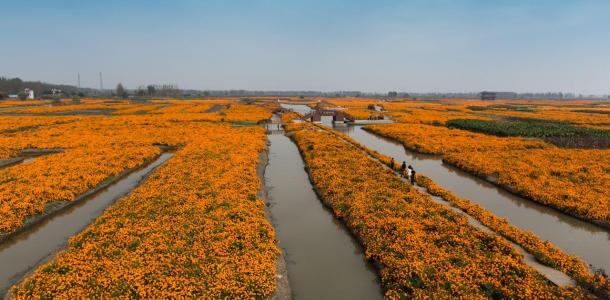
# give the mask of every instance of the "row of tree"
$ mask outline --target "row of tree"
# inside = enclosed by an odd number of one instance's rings
[[[53,84],[37,81],[24,81],[19,78],[14,78],[0,77],[0,99],[6,98],[10,95],[18,95],[19,98],[25,99],[25,95],[24,91],[26,88],[33,90],[36,96],[42,98],[53,98],[54,96],[63,97],[74,97],[78,96],[82,97],[88,95],[93,95],[97,93],[96,90],[87,88],[79,89],[74,86],[58,84]],[[61,93],[57,94],[59,90]]]
[[[317,91],[267,91],[245,90],[182,90],[171,84],[142,86],[134,90],[128,91],[120,82],[114,90],[102,90],[87,88],[79,88],[75,86],[58,84],[53,84],[37,81],[24,81],[19,78],[12,78],[0,77],[0,100],[12,94],[20,94],[25,88],[32,89],[37,97],[43,97],[47,94],[50,99],[58,95],[49,93],[53,90],[62,90],[60,97],[111,96],[126,98],[132,95],[140,98],[151,97],[213,97],[217,96],[226,97],[266,96],[273,97],[291,96],[316,97],[344,97],[409,98],[413,97],[424,99],[457,98],[478,98],[481,93],[409,93],[393,91],[386,93],[369,93],[354,91],[323,92]],[[578,95],[567,93],[513,93],[515,98],[522,99],[570,99],[579,98],[602,99],[598,96],[590,95]]]
[[[149,85],[145,87],[139,87],[138,89],[134,90],[132,94],[120,83],[118,83],[114,92],[114,95],[121,98],[127,98],[131,95],[138,98],[153,97],[172,97],[177,98],[183,96],[183,91],[179,89],[176,85]]]

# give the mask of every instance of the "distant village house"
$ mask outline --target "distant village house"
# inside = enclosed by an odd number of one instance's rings
[[[481,91],[481,100],[496,100],[496,93],[494,92],[483,91],[482,93]]]
[[[34,91],[31,89],[26,88],[24,91],[26,96],[26,99],[34,99],[35,95],[34,96]]]

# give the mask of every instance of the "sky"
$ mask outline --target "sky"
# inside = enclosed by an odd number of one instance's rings
[[[105,89],[122,82],[128,88],[154,83],[170,83],[193,89],[310,90],[326,91],[355,90],[370,92],[404,91],[409,92],[477,92],[483,90],[527,92],[557,91],[601,95],[610,93],[610,1],[524,0],[430,0],[408,1],[311,0],[307,1],[273,0],[226,1],[112,0],[99,1],[87,0],[18,1],[0,0],[0,76],[76,85],[79,72],[82,87],[99,87],[99,72],[103,73]]]

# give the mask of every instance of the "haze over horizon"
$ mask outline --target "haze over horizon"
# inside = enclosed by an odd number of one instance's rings
[[[105,88],[113,88],[119,81],[129,88],[152,83],[174,83],[185,89],[308,90],[326,91],[353,90],[368,92],[406,91],[423,92],[474,92],[484,90],[527,92],[555,91],[602,95],[610,93],[610,28],[606,20],[610,5],[608,1],[484,1],[480,0],[384,1],[308,1],[304,3],[287,3],[275,0],[218,2],[206,1],[83,1],[69,0],[47,1],[35,0],[3,3],[3,16],[0,20],[0,31],[3,45],[0,49],[0,76],[76,85],[76,74],[80,72],[82,87],[98,87],[98,73],[103,71]]]

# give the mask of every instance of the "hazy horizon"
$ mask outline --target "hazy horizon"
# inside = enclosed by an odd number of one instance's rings
[[[98,2],[61,0],[57,1],[25,1],[4,3],[3,17],[0,21],[3,43],[0,49],[0,75],[56,83],[77,85],[77,73],[81,74],[81,86],[95,88],[99,86],[98,72],[104,72],[104,88],[113,88],[119,82],[132,89],[150,83],[174,83],[185,89],[212,90],[289,90],[386,92],[390,90],[412,92],[475,92],[483,90],[523,92],[566,92],[602,95],[610,94],[610,29],[605,20],[610,4],[604,1],[407,1],[309,1],[305,3],[285,3],[281,1],[234,1],[230,3],[202,1],[110,1]]]

